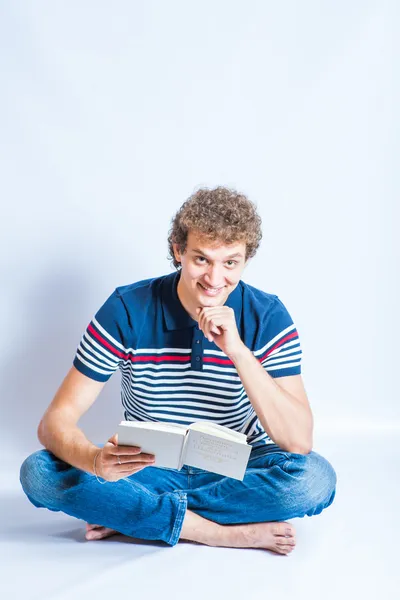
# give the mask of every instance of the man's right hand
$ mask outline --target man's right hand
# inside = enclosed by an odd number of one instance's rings
[[[114,482],[133,474],[154,463],[154,455],[145,453],[141,453],[141,448],[134,446],[118,446],[118,435],[116,432],[98,452],[96,460],[96,472],[98,476],[110,482]],[[118,462],[118,456],[121,463]]]

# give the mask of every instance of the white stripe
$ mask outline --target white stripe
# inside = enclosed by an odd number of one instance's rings
[[[150,386],[135,381],[133,384],[133,388],[136,390],[138,388],[150,391],[158,392],[160,391],[168,391],[173,392],[181,390],[182,391],[195,391],[207,393],[209,392],[211,393],[220,394],[227,397],[235,397],[238,395],[238,391],[234,391],[230,392],[226,391],[222,391],[222,389],[213,389],[205,387],[197,386],[196,387],[182,384],[176,387],[164,387],[156,385]],[[158,393],[156,397],[160,397]]]
[[[302,354],[302,352],[300,349],[296,352],[290,352],[289,355],[288,355],[281,357],[280,353],[278,356],[275,355],[272,360],[268,359],[261,361],[262,366],[263,365],[272,365],[279,362],[283,362],[286,360],[292,360],[295,358],[300,358]]]
[[[103,361],[111,366],[113,366],[118,363],[119,359],[116,357],[105,351],[103,347],[98,345],[94,340],[90,339],[90,342],[97,348],[103,352],[96,352],[91,345],[86,342],[84,338],[82,338],[81,342],[81,346],[86,348],[94,354],[99,357],[102,358]],[[110,359],[104,356],[106,353],[107,355]],[[111,356],[112,358],[113,356],[113,360],[111,360]]]
[[[79,349],[79,353],[86,357],[89,361],[99,365],[100,366],[105,368],[110,367],[114,371],[118,366],[118,364],[112,365],[108,364],[108,361],[101,361],[94,357],[88,353],[81,347]]]
[[[285,349],[289,348],[289,349],[294,346],[300,346],[300,342],[298,338],[294,340],[286,343],[272,351],[268,356],[266,360],[268,360],[270,356],[271,357],[275,356],[277,354],[282,354]]]
[[[160,389],[156,387],[160,384],[165,384],[165,383],[178,385],[181,389],[182,384],[194,383],[197,384],[205,384],[212,385],[218,387],[222,387],[234,389],[239,389],[243,388],[243,384],[227,384],[224,382],[221,383],[209,380],[205,381],[201,381],[193,378],[182,378],[181,380],[175,379],[176,380],[160,379],[152,379],[145,377],[136,377],[132,385],[135,386],[143,382],[152,384],[152,388]],[[168,389],[174,389],[173,387]]]
[[[229,359],[229,357],[224,353],[220,351],[217,351],[204,349],[204,354],[214,355],[219,357]]]
[[[76,358],[81,362],[87,366],[91,369],[97,372],[105,375],[109,375],[115,372],[113,371],[106,371],[98,368],[93,365],[85,360],[78,354],[76,354]]]
[[[223,372],[228,372],[237,373],[236,369],[233,367],[234,368],[228,367],[219,367],[210,365],[207,363],[203,364],[203,370],[207,371],[208,370]],[[239,378],[239,375],[237,375],[237,378]]]
[[[283,359],[281,359],[266,363],[262,363],[262,366],[268,370],[270,366],[275,365],[281,365],[285,366],[291,362],[289,361],[299,360],[299,365],[301,361],[301,357],[296,356],[288,360],[287,358]]]
[[[168,420],[171,421],[174,419],[177,419],[186,423],[190,424],[202,418],[208,417],[208,420],[212,420],[213,415],[208,413],[204,412],[197,415],[193,415],[193,417],[188,417],[186,418],[183,416],[172,414],[171,416],[172,418]],[[165,414],[155,412],[151,414],[151,418],[157,420],[168,422],[166,418]],[[230,419],[223,417],[223,416],[219,418],[226,421]],[[225,426],[229,427],[229,425],[225,423]]]
[[[207,416],[214,420],[218,418],[226,420],[235,420],[235,415],[229,415],[223,412],[216,413],[208,410],[194,409],[190,410],[178,409],[171,408],[170,410],[171,418],[179,418],[179,420],[189,419],[193,422],[197,418],[203,416]],[[158,417],[162,419],[166,419],[165,413],[155,411],[151,411],[151,418]],[[160,406],[157,407],[159,410]]]
[[[256,442],[264,441],[265,439],[265,445],[272,444],[274,444],[273,440],[271,440],[267,434],[262,432],[258,435],[254,436],[249,439],[249,437],[248,435],[249,442],[252,446]]]
[[[188,414],[193,410],[201,410],[205,409],[209,410],[215,406],[209,405],[204,405],[198,402],[193,402],[188,406],[179,406],[173,407],[169,405],[164,407],[164,405],[158,401],[152,401],[145,398],[141,398],[141,396],[136,396],[136,394],[132,394],[129,399],[125,397],[124,401],[126,402],[129,400],[137,405],[138,408],[147,411],[155,408],[159,410],[167,407],[169,410],[182,411],[182,414]],[[229,402],[224,406],[216,406],[214,407],[226,416],[232,416],[238,419],[241,415],[245,419],[247,413],[243,412],[246,406],[247,397],[243,397],[241,401],[234,409]],[[180,404],[180,402],[175,402],[174,404]],[[237,414],[239,413],[243,413],[242,415]]]
[[[192,350],[191,348],[184,348],[186,349],[178,348],[163,348],[155,349],[141,348],[135,350],[131,348],[127,349],[133,354],[139,354],[143,353],[158,354],[167,353],[165,354],[175,353],[186,354],[190,355],[190,354]]]
[[[201,400],[217,401],[232,407],[232,399],[221,397],[215,394],[196,394],[192,393],[188,394],[179,393],[169,394],[151,394],[140,391],[135,388],[130,390],[132,395],[136,394],[140,397],[157,403],[161,400],[169,399],[168,400],[174,399],[178,400],[181,399],[185,399],[186,401]],[[239,403],[242,395],[243,398],[246,394],[244,390],[238,396],[237,398],[232,398]]]
[[[157,382],[159,377],[168,377],[175,378],[179,377],[181,381],[188,381],[188,374],[191,377],[196,377],[199,379],[206,379],[212,384],[218,385],[218,382],[212,381],[216,379],[227,382],[232,381],[237,381],[239,376],[222,375],[206,373],[203,371],[194,371],[190,372],[190,366],[186,372],[181,373],[171,372],[164,372],[148,370],[135,370],[134,376],[134,380],[141,380],[143,375],[155,375],[155,382]],[[131,371],[128,365],[125,363],[121,370],[126,377],[131,377]],[[238,383],[237,385],[243,385]],[[211,376],[213,380],[210,379]]]
[[[191,364],[182,365],[178,364],[171,364],[163,363],[159,364],[147,363],[136,364],[129,361],[122,361],[125,366],[132,366],[133,371],[137,371],[144,368],[148,369],[151,368],[157,370],[161,370],[167,368],[174,370],[185,370],[189,371],[191,368]],[[237,373],[236,368],[227,367],[223,367],[213,366],[207,363],[203,363],[203,372],[209,370],[216,371],[222,373]],[[238,379],[240,375],[236,375],[236,379]]]
[[[275,370],[291,368],[292,367],[299,366],[301,363],[301,361],[297,361],[299,362],[286,363],[288,364],[273,366],[267,366],[266,369],[267,371],[271,371]]]
[[[295,329],[296,329],[294,324],[292,324],[292,325],[283,330],[282,332],[277,335],[261,349],[253,352],[254,355],[257,356],[261,354],[270,347],[276,342],[283,337],[289,332]]]
[[[179,348],[162,348],[157,349],[139,348],[141,349],[126,348],[119,342],[114,338],[99,324],[97,320],[93,317],[92,321],[105,337],[119,348],[125,352],[125,353],[129,353],[134,355],[138,354],[147,353],[153,354],[172,353],[185,354],[183,353],[191,354],[191,348],[187,348],[183,349]]]
[[[123,361],[124,366],[127,366],[133,369],[134,371],[145,368],[151,368],[157,370],[165,369],[167,367],[176,370],[190,370],[191,366],[190,362],[187,364],[170,364],[165,362],[163,363],[133,363],[127,360]]]
[[[147,414],[155,409],[160,410],[164,408],[163,404],[158,401],[151,401],[132,394],[129,398],[124,397],[124,405],[128,405],[130,404]],[[224,417],[228,418],[232,417],[236,419],[240,418],[244,421],[246,419],[247,411],[247,397],[244,397],[237,407],[233,408],[228,404],[225,406],[215,406],[221,413]],[[174,404],[179,404],[173,408],[169,403],[165,408],[180,412],[184,415],[187,414],[191,414],[193,410],[200,411],[206,410],[212,412],[211,409],[215,407],[211,405],[204,405],[198,402],[193,402],[188,406],[180,406],[179,407],[180,402],[174,402]]]
[[[97,320],[93,316],[92,321],[99,330],[106,338],[123,351],[126,352],[126,350],[122,344],[116,340],[99,324]]]

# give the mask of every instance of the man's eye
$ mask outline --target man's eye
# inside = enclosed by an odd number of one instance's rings
[[[236,265],[237,263],[237,261],[230,260],[226,262],[233,264],[231,265]]]
[[[206,260],[205,257],[198,256],[197,258],[196,256],[196,260]]]

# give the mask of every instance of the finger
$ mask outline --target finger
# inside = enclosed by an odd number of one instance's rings
[[[109,438],[108,442],[112,443],[114,445],[118,445],[118,435],[116,432],[114,435]]]
[[[221,331],[220,331],[219,327],[216,326],[212,320],[212,324],[210,330],[218,335],[220,335]]]
[[[204,316],[199,318],[198,325],[199,329],[206,335],[206,328],[205,330],[206,325],[205,321]]]
[[[211,320],[210,325],[209,331],[211,334],[213,333],[219,336],[222,332],[219,325],[217,326],[214,320]],[[214,336],[213,337],[214,339]]]
[[[117,448],[113,449],[111,449],[110,454],[117,455],[121,455],[125,454],[134,455],[139,454],[141,451],[141,447],[137,446],[118,446]]]
[[[154,455],[145,453],[142,453],[134,458],[132,455],[116,455],[117,457],[117,461],[116,459],[117,464],[128,463],[133,463],[149,461],[153,461],[156,457]],[[119,459],[120,462],[118,462],[118,457]]]
[[[136,467],[130,467],[129,469],[123,468],[117,468],[115,471],[119,474],[127,476],[145,468],[150,466],[152,466],[147,463],[136,463],[138,464],[134,466]]]
[[[211,332],[211,325],[212,327],[211,321],[209,321],[206,323],[205,330],[205,334],[207,338],[210,342],[214,341],[214,338]]]
[[[204,312],[202,312],[199,317],[198,324],[200,330],[204,331],[204,316],[205,318]]]

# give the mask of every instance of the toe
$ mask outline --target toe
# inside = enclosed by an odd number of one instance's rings
[[[293,547],[297,544],[295,538],[289,538],[282,536],[276,536],[275,539],[275,544],[280,547],[285,546]]]
[[[104,528],[102,527],[98,527],[98,528],[88,531],[85,536],[87,540],[88,539],[100,539],[104,534]]]
[[[289,554],[293,551],[294,547],[292,546],[288,546],[278,546],[276,550],[277,550],[278,553],[285,554],[285,555]]]
[[[87,531],[89,531],[95,528],[98,528],[102,526],[97,524],[86,523],[86,527]]]
[[[277,523],[275,527],[274,534],[276,535],[283,536],[294,537],[295,533],[295,530],[293,526],[288,523],[284,522],[280,523]]]

